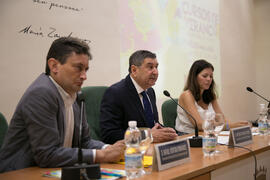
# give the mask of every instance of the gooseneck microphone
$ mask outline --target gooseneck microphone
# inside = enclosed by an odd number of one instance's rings
[[[85,115],[85,97],[81,90],[79,91],[77,95],[77,103],[80,104],[80,111],[79,128],[78,147],[78,163],[74,164],[74,166],[68,167],[63,167],[62,169],[62,173],[61,180],[69,180],[80,179],[85,180],[94,179],[98,179],[101,177],[100,170],[100,165],[98,164],[94,164],[88,165],[90,164],[83,163],[82,142],[82,130],[83,118]],[[75,116],[74,117],[74,121],[76,121]]]
[[[198,135],[198,131],[199,132],[197,123],[194,117],[188,112],[177,102],[171,97],[169,92],[166,89],[165,91],[164,89],[163,94],[168,97],[172,100],[182,109],[183,109],[184,112],[194,121],[195,125],[194,130],[195,128],[195,136],[193,136],[193,137],[189,139],[190,145],[190,147],[202,147],[202,137]]]
[[[255,92],[252,88],[248,87],[247,88],[246,87],[247,91],[252,92],[263,99],[269,103],[268,106],[269,109],[270,107],[270,101],[259,94]]]
[[[270,108],[270,101],[259,94],[255,92],[252,88],[248,87],[245,89],[248,89],[246,90],[255,94],[263,99],[268,102],[268,106],[266,107]],[[258,125],[258,119],[254,121],[253,120],[252,125],[257,127]],[[270,117],[270,109],[268,109],[267,116],[269,119]]]
[[[79,91],[77,95],[78,101],[80,104],[81,102],[80,112],[80,116],[79,131],[79,143],[78,158],[78,162],[80,165],[83,161],[82,150],[82,136],[81,138],[82,134],[82,124],[84,112],[85,107],[84,109],[84,105],[85,99],[83,92],[82,94],[82,91]]]

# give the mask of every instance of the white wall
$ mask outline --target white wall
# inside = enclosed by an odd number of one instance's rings
[[[0,52],[1,56],[0,67],[1,74],[0,79],[1,88],[0,89],[0,110],[9,122],[18,102],[26,89],[40,73],[45,71],[46,56],[49,48],[52,42],[55,38],[48,37],[49,34],[65,36],[72,32],[72,35],[81,38],[91,40],[90,46],[93,58],[89,65],[88,78],[83,86],[98,85],[110,85],[120,79],[120,56],[118,52],[120,51],[119,40],[118,4],[113,1],[101,0],[90,1],[86,0],[78,0],[74,1],[66,0],[55,0],[51,1],[45,0],[40,1],[24,0],[19,1],[15,0],[0,0],[0,22],[1,26],[0,31]],[[61,4],[79,9],[79,11],[74,11],[56,7],[50,8],[50,2]],[[20,33],[21,30],[31,25],[31,30],[38,33],[42,33],[42,35],[35,35],[29,31],[28,33]],[[56,29],[52,34],[52,28]],[[36,3],[38,2],[46,2],[44,3]]]
[[[267,103],[263,100],[252,93],[246,91],[246,87],[249,86],[254,90],[268,99],[270,99],[270,83],[268,83],[268,78],[270,63],[270,38],[269,34],[270,30],[270,0],[220,0],[220,7],[221,26],[220,33],[221,50],[222,84],[222,95],[219,101],[225,114],[231,121],[244,120],[256,120],[259,109],[259,103]]]
[[[256,84],[257,92],[262,95],[269,100],[270,98],[270,85],[269,81],[270,73],[270,22],[270,1],[268,0],[254,0],[255,6],[255,17],[254,15],[255,23],[254,27],[255,31],[255,56],[253,60],[256,64]],[[257,104],[261,103],[265,103],[265,101],[260,98],[257,98]]]
[[[22,94],[29,85],[40,73],[44,71],[46,54],[53,39],[24,36],[18,33],[18,29],[28,24],[34,24],[38,27],[47,28],[51,26],[60,27],[59,31],[67,33],[71,30],[79,35],[93,40],[91,45],[94,59],[90,64],[90,70],[88,74],[88,79],[83,86],[96,85],[110,85],[120,79],[119,42],[120,37],[118,23],[118,4],[113,1],[99,0],[95,1],[81,0],[78,1],[60,0],[53,2],[65,3],[74,6],[82,7],[85,10],[81,12],[86,19],[75,20],[78,15],[73,15],[62,10],[58,9],[48,10],[48,7],[35,4],[31,1],[1,0],[0,5],[0,21],[1,25],[0,32],[0,50],[1,54],[0,69],[1,74],[0,79],[1,86],[0,91],[0,110],[6,117],[9,121]],[[221,73],[222,91],[219,102],[225,114],[231,121],[246,120],[252,120],[256,119],[257,107],[260,100],[253,94],[246,91],[248,85],[269,99],[270,86],[267,82],[269,63],[269,52],[270,6],[268,0],[220,0],[220,29]],[[27,6],[36,12],[28,15]],[[64,18],[64,23],[58,19],[57,12]],[[161,101],[157,105],[161,107]]]
[[[249,93],[246,89],[247,85],[256,89],[256,73],[254,57],[254,40],[253,1],[251,0],[220,0],[220,36],[221,62],[222,94],[219,101],[225,114],[230,121],[247,120],[256,120],[256,99],[254,95]]]

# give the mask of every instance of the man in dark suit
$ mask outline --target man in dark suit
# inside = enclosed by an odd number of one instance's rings
[[[152,128],[151,131],[155,142],[161,142],[175,139],[177,136],[176,132],[171,128],[165,128],[160,125],[158,119],[158,114],[156,104],[156,99],[154,90],[152,87],[155,83],[158,77],[158,64],[155,54],[149,51],[143,50],[139,50],[132,54],[129,59],[129,75],[124,79],[108,88],[104,95],[101,103],[100,126],[103,141],[110,144],[115,143],[116,141],[124,138],[124,134],[128,126],[128,121],[135,120],[138,127],[147,127]]]
[[[102,142],[94,140],[90,138],[88,124],[85,117],[83,115],[82,130],[82,134],[81,138],[79,137],[80,115],[80,107],[76,100],[77,92],[80,90],[84,80],[86,80],[86,73],[88,69],[88,65],[91,55],[87,44],[76,38],[69,37],[65,38],[63,37],[53,42],[47,56],[46,65],[46,74],[42,73],[30,86],[26,91],[20,101],[11,120],[4,142],[0,152],[0,173],[2,172],[24,168],[37,165],[41,167],[54,167],[71,166],[79,162],[78,153],[78,147],[81,142],[82,149],[82,162],[87,163],[94,163],[118,161],[121,157],[124,151],[125,146],[123,141],[118,142],[113,145],[106,145]]]

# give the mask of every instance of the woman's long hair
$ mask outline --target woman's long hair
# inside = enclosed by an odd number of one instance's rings
[[[211,68],[214,72],[214,66],[205,60],[201,59],[196,61],[195,61],[191,67],[186,84],[184,90],[190,90],[196,101],[197,102],[201,99],[200,94],[200,87],[198,83],[197,78],[198,74],[203,70],[207,68]],[[214,79],[212,79],[212,82],[209,88],[210,89],[204,90],[204,91],[202,95],[202,99],[204,103],[208,104],[212,101],[216,99],[215,84]]]

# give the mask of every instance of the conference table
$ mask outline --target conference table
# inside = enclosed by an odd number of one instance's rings
[[[210,157],[204,157],[202,150],[202,148],[190,148],[190,154],[191,160],[181,165],[176,166],[159,172],[155,171],[138,179],[144,180],[145,179],[165,180],[166,179],[179,179],[183,180],[187,179],[196,180],[216,180],[231,179],[229,180],[237,179],[250,180],[255,178],[253,176],[255,167],[254,166],[254,159],[251,153],[245,149],[237,148],[230,148],[226,146],[222,145],[218,145],[216,149],[222,152]],[[266,175],[266,179],[270,179],[270,148],[269,144],[270,140],[270,136],[258,136],[253,136],[253,143],[245,146],[251,150],[256,154],[258,165],[258,169],[265,170]],[[60,168],[47,168],[31,167],[23,169],[4,173],[0,174],[0,180],[29,180],[27,179],[36,180],[45,180],[56,179],[41,176],[46,172],[53,170],[57,170]],[[111,163],[113,164],[101,164],[101,167],[105,168],[120,169],[124,169],[124,165]],[[185,138],[185,136],[181,137],[178,138]]]

